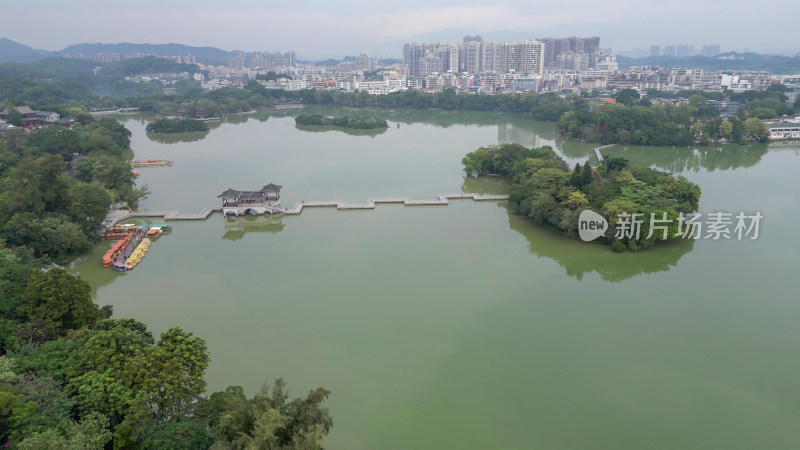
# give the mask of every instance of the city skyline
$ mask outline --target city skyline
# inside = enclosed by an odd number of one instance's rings
[[[58,50],[72,44],[91,42],[178,43],[250,52],[273,49],[294,50],[301,59],[337,58],[364,53],[372,57],[400,58],[402,44],[408,42],[459,41],[466,34],[481,34],[488,40],[522,40],[549,37],[600,36],[604,47],[611,47],[618,53],[636,50],[648,52],[649,46],[642,42],[718,42],[727,50],[795,55],[800,49],[797,43],[800,35],[793,23],[794,14],[780,14],[770,17],[771,25],[757,33],[730,34],[730,30],[753,26],[752,17],[734,3],[675,1],[667,9],[664,2],[635,2],[631,0],[617,0],[610,4],[580,0],[567,5],[541,1],[528,2],[514,1],[494,5],[477,1],[428,3],[413,0],[402,4],[383,5],[358,1],[331,3],[312,0],[270,6],[250,1],[221,4],[217,2],[178,0],[170,3],[142,0],[133,4],[112,4],[91,0],[79,0],[67,3],[44,0],[35,9],[20,3],[7,5],[0,20],[0,29],[5,37],[36,48]],[[765,0],[760,6],[768,9],[789,11],[798,9],[795,3],[788,0]],[[120,17],[130,26],[120,26]]]

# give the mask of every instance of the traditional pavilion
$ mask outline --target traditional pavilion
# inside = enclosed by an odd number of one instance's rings
[[[238,215],[251,214],[280,213],[282,209],[279,202],[281,186],[271,183],[256,191],[242,191],[234,190],[230,188],[217,197],[222,199],[222,210],[225,215],[229,214]]]

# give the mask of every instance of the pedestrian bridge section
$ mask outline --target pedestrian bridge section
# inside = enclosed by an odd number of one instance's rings
[[[349,203],[342,201],[302,201],[297,203],[291,208],[284,208],[277,202],[271,205],[262,204],[257,207],[243,208],[234,208],[222,206],[208,206],[198,213],[194,214],[182,214],[175,210],[165,211],[138,211],[112,210],[107,216],[105,224],[110,226],[128,218],[137,217],[162,217],[166,220],[204,220],[213,213],[222,212],[233,215],[254,214],[262,214],[299,215],[304,208],[321,207],[335,207],[339,210],[373,210],[377,204],[402,204],[406,206],[447,206],[450,200],[459,199],[471,199],[475,201],[500,201],[508,199],[508,195],[489,195],[470,193],[451,193],[438,195],[436,198],[419,200],[403,197],[369,198],[366,203]]]

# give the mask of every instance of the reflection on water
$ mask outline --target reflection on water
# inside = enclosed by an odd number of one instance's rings
[[[638,275],[666,271],[677,265],[679,260],[693,249],[694,240],[681,240],[659,243],[656,247],[637,252],[615,253],[606,245],[589,243],[565,237],[558,232],[533,223],[525,217],[509,214],[509,224],[511,229],[523,235],[528,242],[531,253],[554,260],[566,270],[566,274],[581,280],[586,274],[596,272],[604,281],[619,282]]]
[[[652,166],[673,173],[677,173],[689,171],[697,172],[703,169],[710,171],[719,170],[728,170],[743,167],[750,167],[758,163],[768,151],[768,144],[754,144],[745,145],[734,145],[699,147],[695,148],[677,147],[629,146],[616,146],[602,150],[603,155],[617,157],[622,157],[634,164]],[[573,159],[578,158],[594,157],[593,149],[599,144],[594,144],[571,141],[559,141],[558,145],[565,156]]]
[[[515,143],[530,148],[540,147],[540,140],[539,135],[532,131],[521,128],[512,124],[500,124],[498,127],[498,143]]]
[[[504,113],[487,111],[449,111],[429,109],[354,108],[331,105],[308,105],[300,110],[277,110],[269,108],[263,108],[253,112],[227,115],[218,122],[208,122],[210,132],[174,133],[147,133],[148,138],[153,141],[166,144],[172,144],[182,142],[194,142],[204,139],[222,124],[243,124],[252,119],[264,123],[272,117],[294,117],[300,114],[317,114],[335,117],[344,115],[367,116],[375,116],[386,120],[410,125],[420,123],[445,128],[453,126],[498,126],[498,143],[515,143],[528,147],[540,146],[540,139],[553,140],[556,136],[556,127],[554,122],[535,121],[525,114]],[[375,136],[385,133],[387,129],[373,130],[354,130],[331,127],[297,126],[298,130],[309,132],[339,131],[354,136]],[[145,114],[124,116],[125,121],[135,121],[143,125],[148,122],[149,115]]]
[[[193,142],[202,140],[208,135],[210,131],[197,131],[193,132],[173,133],[147,133],[148,138],[153,141],[165,144],[172,144],[182,142]]]
[[[294,125],[298,130],[306,132],[321,133],[332,131],[337,132],[341,132],[353,136],[365,136],[374,137],[386,132],[388,128],[372,129],[353,129],[340,127],[330,126],[302,125]]]
[[[284,230],[285,224],[283,224],[284,216],[260,215],[261,216],[246,215],[237,217],[227,216],[224,225],[225,232],[221,239],[236,241],[243,238],[245,234],[254,232],[259,233],[278,233]]]
[[[660,243],[656,246],[636,253],[627,252],[620,254],[612,252],[609,246],[596,243],[589,243],[566,237],[560,232],[535,223],[525,217],[512,214],[506,201],[497,205],[503,208],[508,215],[510,228],[525,237],[528,242],[530,252],[539,256],[552,259],[566,269],[566,274],[582,280],[585,274],[595,272],[605,281],[618,282],[642,274],[667,271],[676,266],[681,257],[693,249],[694,241],[685,240]],[[485,194],[507,194],[511,186],[501,177],[480,177],[478,178],[465,178],[461,191]]]

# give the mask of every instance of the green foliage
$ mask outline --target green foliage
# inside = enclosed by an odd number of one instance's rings
[[[28,319],[37,318],[42,318],[47,329],[56,334],[64,335],[67,330],[76,330],[83,327],[92,325],[98,318],[100,314],[100,308],[91,300],[89,284],[62,269],[55,268],[44,272],[35,272],[31,277],[27,287],[22,297],[22,304],[19,309],[22,316]]]
[[[745,135],[750,139],[760,142],[767,142],[769,138],[769,133],[765,124],[759,119],[754,117],[745,120],[743,126]]]
[[[35,373],[41,376],[48,376],[62,382],[67,380],[67,374],[68,368],[79,346],[76,342],[64,339],[56,339],[58,340],[49,341],[37,346],[26,345],[14,353],[15,363],[19,373]]]
[[[111,433],[107,428],[107,419],[98,413],[91,413],[79,423],[73,422],[68,426],[63,434],[57,429],[51,428],[39,433],[33,433],[18,443],[16,448],[22,449],[39,450],[73,450],[102,449],[111,439]]]
[[[178,328],[169,329],[156,343],[145,325],[132,319],[110,320],[111,307],[100,308],[91,301],[89,284],[60,268],[50,268],[53,260],[66,263],[93,242],[94,232],[112,201],[125,200],[131,204],[149,193],[146,187],[135,188],[130,166],[123,160],[123,153],[130,148],[130,131],[112,118],[94,119],[80,102],[115,105],[118,100],[79,94],[81,83],[71,85],[56,71],[62,66],[69,73],[81,71],[80,65],[52,61],[45,64],[52,80],[40,78],[46,70],[17,65],[0,65],[0,98],[20,104],[34,98],[62,105],[51,109],[78,119],[71,129],[52,126],[29,133],[5,132],[0,137],[0,441],[21,449],[184,448],[207,448],[212,443],[206,424],[225,421],[229,402],[206,402],[201,396],[205,390],[204,372],[210,360],[204,341]],[[280,390],[270,411],[242,398],[252,420],[244,422],[245,437],[234,432],[235,438],[259,446],[276,443],[282,448],[317,448],[332,425],[327,410],[318,407],[329,392],[317,389],[308,398],[287,402]],[[206,100],[192,102],[192,107],[204,106],[209,111],[267,103],[268,97],[254,87],[242,101],[231,91],[217,94],[221,107]],[[103,68],[104,73],[163,69],[161,61],[136,61]],[[155,105],[162,101],[143,97],[129,101]],[[187,95],[205,95],[184,84],[180,89]],[[227,393],[215,393],[210,399],[228,398]]]
[[[626,247],[624,243],[622,241],[618,240],[614,240],[611,244],[611,248],[613,252],[620,253],[626,251]]]
[[[628,106],[632,106],[634,100],[640,99],[640,94],[634,89],[627,88],[620,91],[616,94],[615,99],[618,104],[622,104]]]
[[[61,383],[50,377],[33,374],[27,374],[20,377],[18,384],[22,400],[26,402],[34,402],[37,406],[37,414],[28,418],[24,423],[18,423],[17,426],[23,434],[29,434],[33,431],[42,431],[48,428],[67,425],[71,419],[71,411],[75,401],[68,396]]]
[[[321,440],[327,435],[333,424],[328,409],[320,406],[331,392],[321,388],[311,390],[306,398],[297,398],[289,402],[283,379],[277,379],[271,390],[265,385],[250,401],[246,399],[240,387],[230,387],[223,393],[217,393],[198,407],[211,428],[211,434],[215,441],[213,448],[254,448],[275,449],[286,448],[319,449]]]
[[[0,341],[0,353],[4,353],[11,343],[16,340],[10,331],[10,327],[16,328],[10,320],[17,318],[17,310],[21,303],[21,298],[27,284],[28,280],[34,269],[31,265],[23,263],[12,250],[5,248],[0,248],[0,318]]]
[[[155,347],[147,347],[141,350],[127,362],[123,376],[127,385],[134,386],[147,395],[148,401],[156,406],[156,413],[161,420],[174,420],[193,412],[195,398],[205,391],[205,382],[203,375],[209,360],[206,344],[202,339],[195,337],[179,328],[173,328],[162,334]]]
[[[186,419],[176,422],[167,422],[161,423],[153,427],[146,432],[142,439],[141,446],[142,449],[151,449],[155,450],[168,448],[177,450],[182,449],[191,450],[207,448],[213,443],[205,427],[195,421]]]
[[[0,384],[6,384],[16,382],[19,376],[14,372],[16,366],[15,361],[13,358],[6,356],[0,356]]]
[[[583,209],[591,209],[604,215],[613,228],[620,213],[641,213],[649,219],[644,222],[644,235],[631,245],[628,241],[615,245],[617,249],[626,243],[637,249],[652,246],[660,235],[647,237],[650,227],[649,214],[656,214],[656,219],[665,213],[675,228],[679,212],[689,213],[697,210],[701,189],[682,177],[677,177],[646,167],[631,167],[627,161],[619,158],[609,158],[602,170],[604,177],[587,162],[582,166],[577,164],[571,172],[563,160],[548,147],[529,149],[513,144],[503,144],[498,146],[482,148],[466,155],[462,161],[469,176],[488,173],[501,174],[509,180],[512,188],[509,200],[513,212],[527,217],[536,222],[554,227],[571,236],[577,235],[578,216]],[[670,230],[669,236],[674,237],[674,229]]]
[[[690,145],[694,140],[689,127],[690,112],[684,107],[676,108],[671,105],[637,106],[609,105],[596,106],[592,111],[571,111],[563,115],[559,121],[558,127],[565,136],[570,138],[608,144],[617,143],[662,146],[668,145],[681,146]]]
[[[123,416],[130,408],[134,402],[135,396],[134,392],[126,386],[113,370],[109,369],[102,373],[94,371],[87,372],[70,379],[69,384],[70,391],[74,393],[74,397],[77,402],[77,410],[80,416],[85,416],[93,412],[98,412],[107,417],[113,418],[115,422],[119,422]]]
[[[193,119],[159,119],[146,125],[146,132],[171,133],[191,132],[200,131],[208,131],[209,129],[205,122]]]

